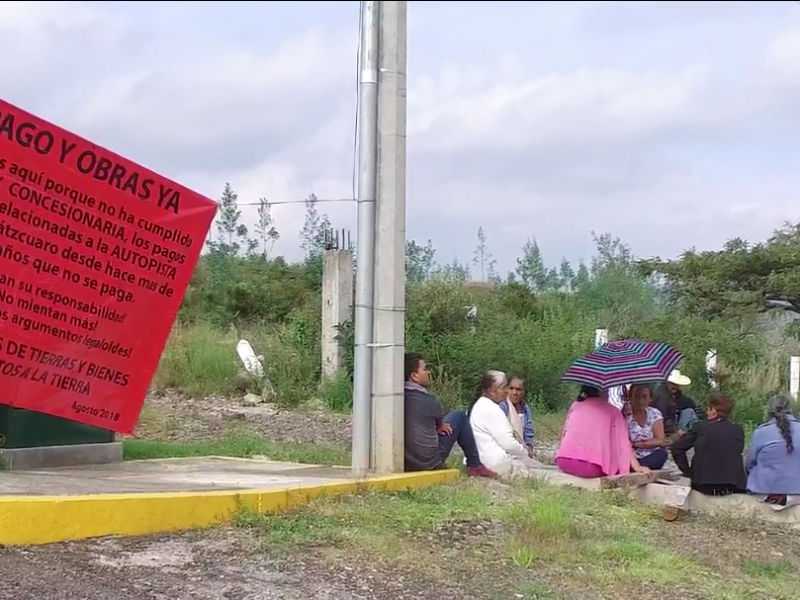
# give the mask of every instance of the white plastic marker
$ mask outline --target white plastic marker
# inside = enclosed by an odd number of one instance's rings
[[[595,346],[596,348],[608,342],[608,329],[601,329],[599,328],[595,330]]]
[[[254,351],[251,345],[247,340],[241,339],[238,343],[236,349],[238,355],[247,373],[255,377],[264,378],[264,369],[261,361]]]
[[[717,353],[716,349],[708,349],[706,356],[706,370],[709,380],[709,384],[712,389],[718,389],[717,370]]]
[[[798,396],[800,392],[800,357],[796,356],[792,356],[790,359],[790,394],[793,400],[798,400]]]

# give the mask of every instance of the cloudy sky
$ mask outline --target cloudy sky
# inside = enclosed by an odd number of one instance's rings
[[[784,221],[800,219],[800,4],[792,1],[758,2],[463,2],[411,1],[409,8],[409,94],[407,228],[409,238],[434,240],[439,260],[472,259],[478,226],[483,225],[502,272],[511,268],[526,237],[537,237],[548,262],[591,255],[590,230],[610,231],[632,245],[637,254],[674,256],[687,247],[714,248],[732,236],[761,240]],[[244,202],[301,200],[313,191],[322,199],[352,196],[358,2],[4,2],[0,3],[0,92],[2,97],[216,199],[229,180]],[[282,254],[298,258],[303,205],[274,207]],[[354,204],[321,204],[337,226],[355,228]],[[252,222],[255,207],[244,212]]]

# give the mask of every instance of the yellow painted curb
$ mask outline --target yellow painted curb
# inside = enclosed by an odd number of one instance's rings
[[[0,546],[36,545],[108,536],[136,536],[204,528],[230,521],[239,510],[246,509],[262,513],[275,512],[295,507],[321,496],[380,490],[390,491],[417,488],[454,481],[461,474],[456,470],[435,471],[384,476],[355,481],[346,481],[307,486],[294,486],[284,489],[199,492],[83,495],[79,496],[0,496]]]

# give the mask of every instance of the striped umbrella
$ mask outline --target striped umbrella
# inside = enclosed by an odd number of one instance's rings
[[[624,340],[604,344],[581,358],[576,359],[562,376],[563,381],[605,389],[627,384],[648,383],[666,380],[672,370],[676,368],[684,357],[680,352],[664,343],[656,342],[645,342],[637,340]]]

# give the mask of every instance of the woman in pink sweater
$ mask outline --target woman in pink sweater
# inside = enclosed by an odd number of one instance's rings
[[[579,477],[588,478],[625,474],[631,472],[650,472],[647,468],[640,465],[631,447],[626,420],[619,409],[608,403],[608,391],[584,386],[568,411],[562,435],[561,443],[556,456],[556,464],[562,472]]]

